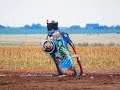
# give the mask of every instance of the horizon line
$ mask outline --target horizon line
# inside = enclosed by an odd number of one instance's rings
[[[96,23],[85,23],[85,26],[81,26],[81,24],[73,24],[69,26],[65,25],[67,26],[64,26],[60,25],[62,26],[57,25],[60,27],[66,27],[77,26],[75,25],[82,27],[86,27],[87,24],[98,24],[100,26],[105,26],[109,27],[116,26],[120,26],[119,24],[108,25],[104,24]],[[24,27],[26,25],[32,26],[33,24],[37,25],[35,24],[39,24],[42,26],[47,26],[47,23],[46,25],[42,25],[41,23],[36,23],[38,22],[34,23],[34,21],[32,24],[28,24],[20,25],[14,26],[16,25],[12,26],[14,25],[6,25],[0,24],[1,26],[8,27]]]

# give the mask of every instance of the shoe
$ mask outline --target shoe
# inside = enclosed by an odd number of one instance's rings
[[[74,73],[73,76],[80,76],[80,74],[76,73]]]
[[[75,76],[80,76],[80,74],[76,74]]]
[[[59,77],[64,77],[68,75],[66,75],[59,75]]]

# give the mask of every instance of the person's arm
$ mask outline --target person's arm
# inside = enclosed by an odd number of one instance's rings
[[[75,47],[76,46],[72,43],[71,39],[69,43],[69,44],[72,48],[75,54],[77,54]]]
[[[75,46],[67,33],[63,32],[61,32],[61,34],[63,37],[67,45],[68,43],[72,48],[75,54],[77,54],[76,51]]]
[[[75,47],[75,46],[67,33],[66,34],[68,39],[67,40],[69,44],[72,48],[75,54],[77,54]]]

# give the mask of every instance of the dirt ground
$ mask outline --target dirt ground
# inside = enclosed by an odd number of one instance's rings
[[[46,76],[38,75],[34,76],[28,75],[29,76],[22,75],[24,76],[17,75],[9,76],[5,75],[7,76],[0,76],[0,90],[107,90],[105,89],[112,90],[120,90],[120,74],[119,72],[109,73],[97,73],[86,72],[81,76],[74,77],[72,76],[61,77],[55,76]]]

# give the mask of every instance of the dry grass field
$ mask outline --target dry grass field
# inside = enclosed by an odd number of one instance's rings
[[[44,53],[39,45],[6,45],[2,46],[1,44],[0,49],[0,70],[18,70],[29,69],[46,69],[55,70],[55,67],[53,62],[48,54]],[[83,47],[76,46],[76,48],[81,59],[82,65],[85,70],[88,69],[105,70],[116,70],[120,68],[120,46],[99,46],[95,47],[91,46],[86,46],[88,47],[82,46]],[[70,47],[71,53],[72,51]]]

